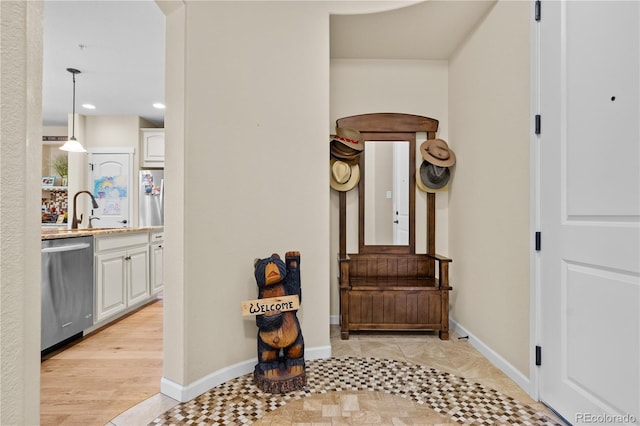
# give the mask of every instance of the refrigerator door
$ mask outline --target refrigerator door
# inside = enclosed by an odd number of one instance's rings
[[[141,170],[139,178],[139,227],[156,226],[163,226],[164,219],[163,210],[164,188],[164,174],[163,170]]]

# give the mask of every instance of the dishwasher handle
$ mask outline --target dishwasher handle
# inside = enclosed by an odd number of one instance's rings
[[[79,244],[75,244],[58,246],[43,248],[41,250],[42,253],[52,253],[72,251],[85,249],[90,247],[90,243],[81,243]]]

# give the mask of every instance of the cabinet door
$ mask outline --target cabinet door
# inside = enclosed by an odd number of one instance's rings
[[[164,166],[164,159],[165,155],[164,144],[164,131],[160,130],[156,131],[144,131],[142,135],[143,167],[160,167]]]
[[[122,251],[117,251],[111,253],[96,255],[96,313],[95,317],[96,323],[123,310],[126,308],[126,283],[127,277],[125,260],[126,252]]]
[[[164,282],[163,275],[163,244],[153,244],[150,246],[151,256],[151,292],[156,293],[162,290]]]
[[[127,250],[127,265],[129,278],[128,293],[127,301],[129,306],[144,300],[148,298],[150,294],[149,287],[149,270],[150,270],[148,245]]]

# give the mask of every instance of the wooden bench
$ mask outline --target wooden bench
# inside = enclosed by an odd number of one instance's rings
[[[441,339],[448,339],[449,322],[448,317],[449,290],[448,269],[451,259],[435,255],[422,254],[406,255],[384,254],[349,254],[348,257],[340,260],[341,279],[340,284],[341,322],[341,339],[349,339],[349,331],[374,330],[437,330]],[[439,272],[437,279],[434,274],[434,261],[438,262]]]

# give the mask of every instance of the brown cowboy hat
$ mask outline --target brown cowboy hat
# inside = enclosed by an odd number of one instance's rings
[[[358,164],[360,157],[361,152],[343,146],[339,147],[337,143],[332,142],[330,148],[330,157],[336,159],[346,162],[351,165]]]
[[[436,166],[443,167],[449,167],[454,165],[456,161],[455,153],[450,149],[445,141],[441,139],[430,139],[421,144],[420,151],[424,160]]]
[[[359,165],[350,165],[343,161],[332,159],[330,161],[330,186],[334,189],[342,192],[351,190],[358,184],[360,176]]]
[[[362,151],[364,148],[364,143],[362,139],[361,135],[359,131],[355,129],[345,128],[336,128],[336,134],[330,136],[330,141],[333,142],[334,141],[342,144],[347,147],[351,148],[357,151]]]

